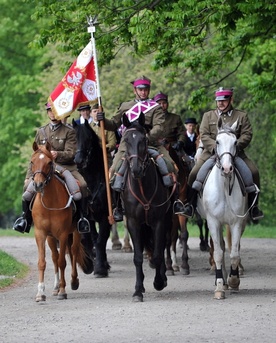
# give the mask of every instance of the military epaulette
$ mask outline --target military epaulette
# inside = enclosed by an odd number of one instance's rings
[[[71,129],[74,129],[72,125],[72,124],[67,123],[63,125],[65,125],[65,126]]]

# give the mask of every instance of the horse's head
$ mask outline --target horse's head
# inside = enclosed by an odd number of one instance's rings
[[[51,152],[51,146],[48,142],[44,145],[38,145],[35,141],[33,144],[33,149],[34,151],[32,155],[31,162],[32,178],[34,183],[34,187],[36,192],[42,192],[45,186],[50,180],[54,170],[53,165],[54,165],[53,158]]]
[[[140,178],[144,176],[147,164],[148,158],[148,141],[146,135],[146,130],[144,126],[145,122],[145,117],[142,111],[138,119],[132,122],[131,123],[125,114],[123,117],[123,123],[126,128],[124,135],[124,139],[126,146],[126,157],[128,161],[133,178]]]
[[[77,150],[75,156],[74,161],[78,166],[81,170],[87,167],[87,165],[90,155],[95,147],[95,146],[100,147],[99,143],[99,139],[97,135],[86,120],[84,124],[77,124],[73,119],[72,123],[76,133],[77,143]]]
[[[231,127],[222,123],[221,117],[218,122],[218,131],[216,141],[216,151],[218,163],[224,176],[230,176],[234,169],[233,162],[234,164],[234,158],[236,154],[237,148],[237,140],[235,132],[237,125],[237,120]]]

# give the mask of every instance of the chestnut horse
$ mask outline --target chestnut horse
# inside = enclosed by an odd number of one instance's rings
[[[33,201],[32,208],[32,214],[34,225],[35,238],[38,250],[38,265],[39,277],[38,290],[35,301],[40,302],[46,300],[44,277],[46,266],[46,255],[45,242],[47,241],[52,253],[52,259],[54,264],[55,276],[53,295],[57,295],[57,299],[61,300],[67,298],[65,277],[66,259],[66,251],[70,256],[72,269],[71,274],[71,286],[72,290],[77,290],[79,286],[77,264],[79,264],[83,270],[85,270],[87,261],[83,248],[80,241],[80,235],[76,229],[76,222],[73,218],[72,198],[68,191],[66,186],[63,181],[59,179],[55,173],[55,166],[51,152],[51,147],[48,142],[44,145],[38,145],[35,141],[33,144],[33,152],[31,160],[32,177],[36,194]]]

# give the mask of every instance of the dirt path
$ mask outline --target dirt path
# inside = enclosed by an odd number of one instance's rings
[[[145,262],[145,285],[146,291],[143,303],[132,303],[131,298],[134,291],[134,268],[131,254],[111,250],[109,241],[108,250],[108,258],[112,268],[108,279],[97,279],[90,275],[80,274],[80,287],[78,291],[71,291],[69,275],[67,276],[68,288],[67,286],[68,300],[59,301],[51,295],[53,280],[53,270],[49,252],[46,279],[47,301],[41,305],[34,301],[37,288],[37,253],[34,239],[0,237],[0,248],[30,266],[32,272],[21,284],[0,292],[0,332],[1,342],[10,343],[34,343],[39,341],[53,343],[84,343],[88,342],[99,343],[130,343],[143,342],[147,343],[220,342],[253,342],[274,343],[276,338],[276,265],[275,260],[276,240],[260,239],[242,239],[242,263],[247,271],[241,281],[240,291],[237,295],[227,292],[225,300],[213,300],[214,276],[209,274],[208,254],[199,251],[199,240],[194,238],[189,239],[191,273],[188,277],[178,274],[169,277],[168,287],[161,292],[155,291],[153,287],[153,272]]]

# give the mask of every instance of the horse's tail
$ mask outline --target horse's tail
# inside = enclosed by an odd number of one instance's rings
[[[93,260],[87,252],[81,240],[80,234],[76,231],[75,231],[71,237],[71,243],[74,242],[75,248],[76,261],[79,266],[85,274],[90,274],[92,273],[94,269],[94,265]],[[70,238],[69,241],[69,247],[70,245]]]

